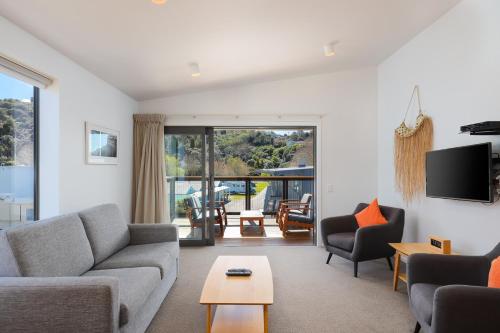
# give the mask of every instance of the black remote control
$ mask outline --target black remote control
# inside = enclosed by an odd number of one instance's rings
[[[229,269],[226,271],[226,275],[229,276],[250,276],[252,273],[253,272],[249,269]]]

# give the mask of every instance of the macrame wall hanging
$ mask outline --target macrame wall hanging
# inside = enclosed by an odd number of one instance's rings
[[[397,190],[401,193],[404,201],[408,203],[419,196],[425,189],[425,158],[426,152],[431,150],[433,145],[433,128],[432,119],[422,113],[419,91],[419,87],[415,86],[412,93],[403,121],[395,131],[394,160],[395,166],[396,186]],[[413,128],[406,125],[406,118],[414,100],[415,96],[418,102],[419,112],[415,124]]]

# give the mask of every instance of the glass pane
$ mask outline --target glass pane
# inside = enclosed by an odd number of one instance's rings
[[[0,228],[5,228],[28,221],[33,221],[35,217],[34,202],[34,151],[35,147],[34,142],[34,87],[16,79],[0,74]]]
[[[165,157],[167,180],[167,196],[170,220],[173,223],[179,225],[179,235],[181,239],[199,240],[203,239],[203,226],[205,222],[205,218],[208,214],[203,208],[206,210],[206,195],[203,195],[203,167],[205,166],[204,155],[202,152],[203,146],[203,136],[198,134],[167,134],[165,137]]]
[[[304,175],[303,168],[312,168],[314,164],[314,144],[313,131],[309,129],[260,129],[239,128],[235,129],[215,129],[215,147],[214,151],[215,157],[215,177],[274,175],[282,171],[288,175]]]
[[[225,208],[228,213],[239,213],[243,210],[245,210],[246,204],[245,196],[246,190],[246,185],[245,181],[228,180],[224,180],[220,181],[215,182],[216,189],[215,187],[216,197],[224,196]]]

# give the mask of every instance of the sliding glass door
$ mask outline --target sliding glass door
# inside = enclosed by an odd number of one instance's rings
[[[209,245],[214,244],[214,209],[213,172],[213,130],[205,127],[165,127],[165,159],[167,179],[167,208],[171,223],[178,225],[181,245]]]
[[[167,177],[167,204],[171,223],[178,225],[182,245],[207,245],[216,242],[236,244],[242,240],[268,241],[274,244],[286,244],[290,242],[303,245],[316,244],[316,216],[315,129],[311,127],[292,128],[288,127],[165,127],[165,161]],[[242,223],[241,214],[247,211],[253,214],[262,215],[263,219],[257,224],[252,220]],[[285,217],[280,209],[282,201],[288,201],[287,207],[296,207],[293,211]]]

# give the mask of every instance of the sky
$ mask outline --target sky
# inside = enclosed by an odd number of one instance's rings
[[[21,100],[26,99],[30,100],[33,96],[33,86],[27,84],[22,81],[16,79],[0,73],[0,99],[8,98],[19,99]]]

